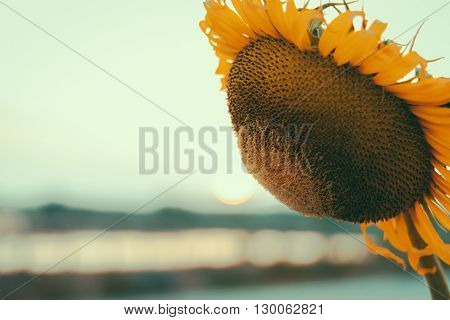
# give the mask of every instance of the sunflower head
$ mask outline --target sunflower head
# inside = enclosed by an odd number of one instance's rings
[[[200,25],[212,45],[219,60],[218,74],[222,75],[222,88],[227,91],[228,105],[233,126],[238,135],[243,162],[258,181],[281,201],[293,209],[307,215],[333,218],[362,224],[363,230],[372,223],[384,231],[386,237],[397,250],[408,253],[411,265],[418,271],[428,272],[418,265],[418,259],[425,254],[436,253],[449,264],[449,250],[431,226],[429,218],[434,218],[448,229],[450,223],[448,215],[450,187],[450,174],[447,166],[450,162],[450,140],[447,133],[450,123],[450,110],[446,106],[450,100],[450,81],[446,78],[434,78],[426,72],[427,61],[411,49],[407,54],[397,43],[380,39],[388,24],[376,20],[368,24],[363,11],[353,11],[348,8],[331,21],[326,21],[323,14],[324,7],[312,9],[296,7],[293,0],[289,0],[284,4],[279,0],[232,0],[234,10],[223,1],[212,0],[205,3],[207,15]],[[415,224],[428,246],[421,251],[413,245],[407,231],[405,215]],[[401,259],[386,249],[378,247],[368,239],[371,249],[401,263]],[[286,128],[301,128],[303,139],[287,133]],[[359,30],[354,27],[354,18],[360,16],[364,22]],[[306,134],[303,130],[305,124],[311,125]],[[412,72],[410,79],[404,78]]]
[[[417,199],[426,191],[430,180],[431,165],[429,161],[431,154],[419,123],[404,101],[374,85],[370,77],[359,73],[355,67],[345,71],[345,66],[338,67],[331,57],[324,58],[317,52],[300,50],[287,40],[270,37],[262,37],[249,44],[238,53],[228,77],[227,88],[230,114],[235,130],[244,130],[258,123],[251,134],[241,134],[240,146],[245,164],[251,168],[257,180],[290,207],[305,214],[331,217],[354,222],[376,221],[393,217],[412,206]],[[307,141],[296,140],[294,136],[284,140],[284,144],[275,143],[286,136],[283,131],[277,132],[277,128],[300,126],[306,124],[312,125]],[[254,167],[260,157],[283,148],[291,151],[287,154],[294,155],[295,161],[285,161],[282,166],[274,160],[285,160],[273,157],[262,166]],[[273,132],[273,139],[267,139],[265,133],[268,129]],[[275,176],[274,168],[280,168]],[[308,164],[311,170],[304,170]]]

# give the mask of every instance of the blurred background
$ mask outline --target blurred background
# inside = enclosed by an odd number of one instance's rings
[[[0,296],[15,299],[126,299],[427,299],[428,292],[418,276],[403,271],[391,263],[368,252],[357,225],[306,218],[287,209],[262,188],[242,169],[234,137],[222,133],[208,142],[212,152],[205,152],[196,138],[183,140],[181,153],[171,137],[176,128],[191,127],[195,138],[204,127],[216,129],[229,127],[225,93],[219,92],[220,81],[214,74],[217,60],[197,24],[204,16],[202,1],[167,1],[45,0],[37,1],[0,1],[1,73],[0,80]],[[369,18],[390,22],[385,37],[405,44],[415,35],[420,20],[435,10],[420,32],[414,48],[428,59],[450,56],[450,46],[439,37],[450,29],[448,0],[393,1],[366,0],[364,5]],[[142,170],[142,137],[139,133],[143,127],[159,131],[158,169],[151,173]],[[450,70],[447,58],[429,64],[429,71],[437,76],[449,76]],[[204,156],[217,166],[211,172],[197,171],[199,163]],[[193,174],[174,169],[174,160],[179,162]],[[194,165],[186,154],[186,149],[194,154]]]

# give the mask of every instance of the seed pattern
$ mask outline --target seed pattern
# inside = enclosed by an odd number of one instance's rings
[[[297,47],[285,40],[266,37],[253,41],[239,52],[230,71],[227,86],[229,110],[234,128],[238,135],[243,161],[258,181],[281,201],[293,209],[312,216],[329,216],[337,219],[355,222],[375,222],[393,217],[412,206],[427,190],[431,177],[431,154],[420,125],[405,102],[372,83],[369,76],[361,75],[357,69],[346,66],[338,67],[331,57],[324,58],[314,51],[300,51]],[[294,139],[286,132],[286,128],[300,128],[305,124],[313,126],[305,139]]]

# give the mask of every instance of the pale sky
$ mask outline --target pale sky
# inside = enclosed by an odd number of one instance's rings
[[[100,209],[130,210],[153,198],[181,179],[184,175],[158,173],[151,175],[139,175],[138,148],[139,127],[177,128],[178,122],[67,48],[37,27],[41,27],[105,70],[144,95],[197,131],[204,126],[220,127],[229,125],[225,94],[219,91],[219,79],[214,74],[217,62],[210,46],[198,27],[198,22],[205,15],[201,1],[189,0],[156,1],[152,0],[43,0],[39,1],[11,0],[0,2],[0,37],[2,45],[0,52],[0,207],[29,207],[50,202]],[[215,149],[219,157],[219,172],[211,175],[196,173],[149,205],[148,209],[169,206],[205,211],[238,211],[263,212],[287,209],[239,170],[240,162],[235,143],[232,148],[235,172],[229,176],[223,170],[227,153],[225,135],[221,135]],[[448,0],[365,0],[365,8],[370,21],[375,18],[390,23],[384,38],[393,38],[444,4]],[[427,59],[448,58],[431,64],[429,70],[435,75],[449,76],[450,50],[448,38],[450,4],[431,17],[421,31],[414,48]],[[233,190],[237,186],[248,189],[253,196],[245,205],[231,207],[217,201],[214,194]],[[406,43],[415,34],[416,26],[396,41]],[[195,141],[191,147],[199,149]],[[2,3],[14,9],[16,14]]]

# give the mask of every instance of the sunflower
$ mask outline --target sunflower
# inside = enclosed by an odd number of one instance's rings
[[[360,224],[370,251],[392,260],[406,268],[405,258],[416,272],[428,276],[438,273],[439,263],[432,259],[436,256],[450,265],[450,246],[442,240],[435,228],[450,229],[450,187],[450,78],[434,78],[426,70],[428,61],[412,49],[413,45],[405,46],[381,38],[388,25],[375,19],[369,26],[364,10],[351,10],[347,4],[329,4],[314,8],[297,8],[293,0],[232,0],[232,8],[224,0],[205,1],[206,15],[200,26],[220,60],[216,73],[222,76],[222,89],[227,92],[229,110],[234,129],[239,134],[239,146],[244,164],[249,168],[259,167],[251,173],[268,190],[289,207],[308,216],[327,217]],[[272,130],[271,139],[264,138],[264,128],[276,126],[282,128],[303,123],[313,124],[306,143],[301,143],[281,130]],[[368,237],[367,228],[372,226],[379,228],[394,250],[379,246]],[[277,161],[262,161],[262,153],[285,159],[282,165]],[[331,22],[325,19],[324,12],[333,8],[339,13]],[[354,27],[356,16],[363,20],[361,28]]]

